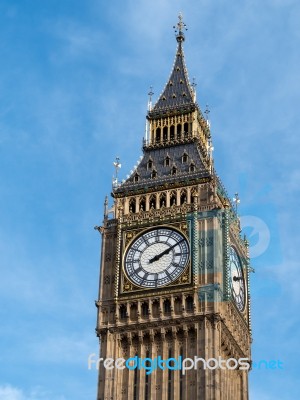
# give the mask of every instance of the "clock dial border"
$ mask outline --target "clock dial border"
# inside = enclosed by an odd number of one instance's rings
[[[186,233],[187,231],[186,229],[184,233],[180,228],[182,226],[176,227],[178,226],[163,224],[165,225],[158,225],[150,227],[146,229],[140,229],[138,233],[134,234],[132,238],[128,241],[124,247],[122,259],[122,281],[127,281],[131,287],[130,291],[139,290],[162,290],[168,288],[173,285],[185,285],[191,283],[191,244],[189,239]],[[127,255],[132,245],[141,237],[149,232],[153,231],[157,231],[160,229],[165,229],[173,231],[180,235],[185,241],[187,248],[187,258],[184,266],[181,273],[176,276],[172,281],[168,282],[164,285],[156,286],[151,286],[149,287],[140,285],[132,280],[127,272],[125,263]],[[123,287],[122,293],[128,293],[128,287],[125,291]],[[129,231],[124,232],[125,234],[130,232],[132,230],[127,230]],[[187,272],[189,276],[187,278]]]

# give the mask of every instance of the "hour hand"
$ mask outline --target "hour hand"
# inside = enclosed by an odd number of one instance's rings
[[[158,260],[164,255],[169,253],[172,248],[173,247],[171,247],[167,249],[161,253],[155,256],[151,259],[150,258],[149,263],[151,263]]]
[[[150,258],[149,263],[153,263],[153,262],[158,260],[161,256],[162,255],[158,255],[154,256],[151,260]]]

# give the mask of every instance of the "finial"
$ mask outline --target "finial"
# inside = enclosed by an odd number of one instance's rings
[[[186,25],[183,21],[183,17],[181,12],[180,11],[178,18],[179,21],[178,22],[176,26],[173,26],[173,27],[175,30],[176,39],[178,43],[181,42],[182,42],[185,40],[184,33],[184,29],[185,31],[187,30]]]
[[[191,85],[192,87],[193,92],[194,102],[196,101],[196,89],[197,85],[195,77],[193,77],[193,80]]]
[[[104,219],[107,218],[108,212],[107,214],[108,208],[108,197],[106,194],[104,204]]]
[[[236,216],[238,213],[238,204],[240,203],[240,199],[238,193],[235,193],[235,197],[233,199],[234,204],[235,202],[235,206]]]
[[[118,183],[118,171],[121,167],[120,158],[118,157],[117,156],[115,162],[113,162],[113,164],[115,167],[115,177],[113,177],[113,186],[116,186]]]
[[[209,107],[206,103],[206,109],[204,113],[206,114],[206,121],[210,120],[209,119],[208,117],[210,112]]]
[[[151,111],[152,107],[152,97],[154,93],[152,89],[154,88],[151,85],[150,87],[150,91],[148,93],[149,98],[148,103],[148,111]]]
[[[206,106],[206,110],[204,112],[206,116],[206,122],[209,128],[210,128],[209,114],[210,114],[209,106],[207,104]]]

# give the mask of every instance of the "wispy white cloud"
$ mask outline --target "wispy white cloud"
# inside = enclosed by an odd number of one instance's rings
[[[47,391],[40,387],[34,388],[28,391],[25,391],[17,387],[12,386],[8,384],[0,386],[0,396],[1,400],[65,400],[66,398],[62,395],[56,395]]]

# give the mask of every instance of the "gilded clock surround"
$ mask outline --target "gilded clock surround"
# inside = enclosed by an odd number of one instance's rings
[[[120,294],[122,293],[141,290],[153,290],[157,291],[163,289],[174,286],[185,285],[191,283],[191,264],[190,257],[189,255],[188,260],[183,272],[179,277],[172,282],[162,287],[156,288],[154,289],[150,288],[146,288],[133,283],[128,277],[126,272],[124,268],[125,260],[126,255],[129,248],[136,239],[138,237],[142,234],[147,232],[153,229],[153,227],[146,229],[141,228],[123,232],[123,242],[124,244],[122,252],[123,256],[122,263],[122,269],[123,275],[120,277],[121,281],[121,289]],[[165,228],[173,229],[179,232],[185,239],[189,244],[188,229],[188,222],[179,222],[179,223],[159,225],[156,225],[155,228]],[[189,249],[190,251],[190,244]]]
[[[190,84],[184,59],[183,45],[184,39],[184,25],[180,16],[176,37],[178,43],[173,67],[169,80],[154,106],[150,105],[147,116],[147,134],[143,142],[143,158],[126,181],[115,185],[112,192],[113,207],[109,209],[106,198],[103,225],[97,228],[102,237],[99,295],[96,305],[98,310],[96,331],[101,345],[100,358],[135,357],[175,357],[192,358],[196,356],[204,358],[237,358],[245,357],[251,360],[250,265],[248,240],[241,235],[239,218],[221,181],[214,168],[210,127],[196,100],[195,86]],[[97,400],[199,400],[248,400],[248,371],[237,370],[190,370],[184,376],[178,371],[157,370],[147,377],[144,371],[108,370],[100,364]],[[177,230],[186,238],[190,247],[190,257],[184,273],[175,281],[164,287],[144,289],[133,284],[127,277],[124,268],[124,257],[129,246],[141,233],[162,226]],[[230,246],[235,249],[240,259],[245,283],[245,308],[240,312],[231,295],[230,264]]]

